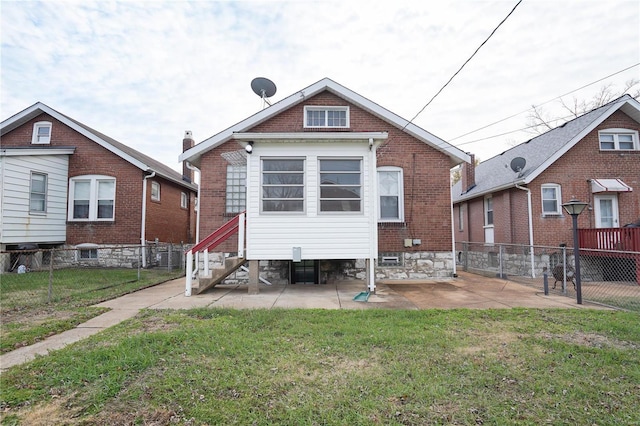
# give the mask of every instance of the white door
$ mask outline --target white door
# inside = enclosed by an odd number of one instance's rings
[[[490,195],[485,197],[484,202],[484,223],[485,243],[490,244],[494,244],[494,226],[493,209],[492,196]]]
[[[596,224],[596,228],[615,228],[619,227],[618,204],[617,194],[609,194],[605,195],[594,195],[594,205]]]

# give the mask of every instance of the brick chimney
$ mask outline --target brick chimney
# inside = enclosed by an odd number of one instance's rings
[[[462,190],[463,194],[467,192],[476,185],[475,178],[475,158],[474,154],[467,153],[470,157],[471,160],[470,163],[462,163],[461,176]]]
[[[195,144],[191,131],[187,130],[185,133],[183,141],[183,152],[184,152],[193,147]],[[183,180],[188,181],[186,182],[192,183],[194,179],[194,171],[187,167],[187,162],[183,160]]]

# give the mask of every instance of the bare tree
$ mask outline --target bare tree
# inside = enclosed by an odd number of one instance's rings
[[[553,116],[541,106],[532,105],[532,111],[527,118],[527,131],[536,134],[541,134],[556,127],[565,122],[601,106],[627,93],[637,100],[640,96],[640,79],[631,79],[626,82],[622,90],[617,91],[612,83],[604,85],[588,100],[584,99],[580,100],[574,97],[570,103],[561,98],[558,102],[563,113],[562,117]]]

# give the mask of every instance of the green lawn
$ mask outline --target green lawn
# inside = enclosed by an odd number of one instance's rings
[[[95,425],[111,424],[256,425],[331,425],[520,424],[524,425],[557,424],[621,425],[640,424],[640,316],[623,311],[546,309],[393,311],[387,310],[252,310],[200,309],[181,311],[144,310],[134,318],[66,348],[0,374],[2,424],[32,424],[45,417],[50,424]]]
[[[22,274],[0,274],[0,305],[2,311],[0,333],[0,353],[5,353],[20,347],[33,344],[51,335],[73,328],[79,324],[107,310],[90,306],[182,275],[183,271],[178,270],[171,272],[164,270],[141,270],[139,277],[137,269],[114,269],[83,268],[54,270],[51,276],[48,271]]]

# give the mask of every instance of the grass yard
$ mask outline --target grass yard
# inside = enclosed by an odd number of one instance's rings
[[[183,271],[149,270],[141,270],[139,280],[137,269],[65,269],[55,270],[51,279],[48,271],[22,274],[0,274],[0,304],[1,308],[0,353],[4,354],[19,347],[33,344],[49,336],[72,328],[106,311],[105,309],[90,306],[182,275]]]
[[[617,311],[544,309],[389,311],[385,310],[260,310],[198,309],[178,311],[145,310],[134,318],[66,348],[0,374],[2,424],[127,425],[234,425],[423,425],[427,424],[502,425],[574,424],[605,425],[640,424],[640,317],[635,313]]]

